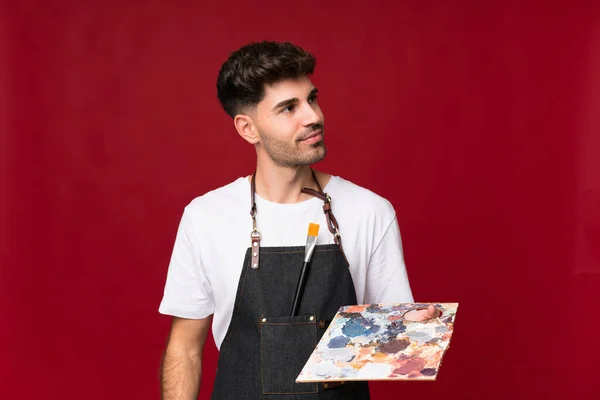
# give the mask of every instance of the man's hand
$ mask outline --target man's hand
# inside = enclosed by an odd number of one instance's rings
[[[441,315],[441,311],[433,305],[430,304],[427,309],[418,310],[414,310],[407,312],[404,316],[405,320],[421,322],[429,320],[437,317]]]

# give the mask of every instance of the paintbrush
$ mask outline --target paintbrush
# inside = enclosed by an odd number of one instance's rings
[[[316,243],[319,230],[319,225],[314,223],[310,223],[308,231],[304,260],[296,288],[294,300],[292,308],[291,316],[296,316],[299,306],[306,281],[308,273],[308,266],[310,262],[313,252],[316,246]]]

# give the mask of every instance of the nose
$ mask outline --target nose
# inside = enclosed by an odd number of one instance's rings
[[[314,106],[310,103],[306,103],[304,107],[303,116],[303,126],[309,126],[322,123],[322,115],[318,106]]]

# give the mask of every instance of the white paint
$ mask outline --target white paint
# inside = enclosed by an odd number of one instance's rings
[[[363,366],[358,373],[357,378],[371,379],[380,378],[389,376],[392,370],[392,366],[387,364],[379,363],[368,363]]]

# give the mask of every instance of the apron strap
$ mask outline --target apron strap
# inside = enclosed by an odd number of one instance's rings
[[[311,169],[312,176],[317,186],[318,190],[308,188],[304,188],[300,191],[303,193],[312,195],[324,201],[323,210],[325,214],[329,231],[333,234],[334,238],[334,242],[337,244],[341,251],[345,256],[342,245],[341,240],[341,236],[339,232],[339,226],[337,221],[332,211],[331,204],[331,198],[328,194],[323,192],[322,188],[318,181],[314,172],[315,171]]]
[[[331,197],[326,193],[324,193],[320,184],[317,179],[313,169],[311,167],[311,173],[318,189],[302,188],[300,192],[314,196],[320,199],[324,202],[323,208],[326,218],[329,231],[333,234],[335,244],[339,247],[341,252],[345,256],[341,240],[341,236],[339,232],[339,226],[331,208]],[[254,269],[258,268],[259,262],[259,253],[261,235],[257,228],[256,219],[256,215],[257,211],[255,199],[255,184],[256,170],[251,177],[251,208],[250,213],[253,223],[253,229],[251,234],[252,244],[252,260],[251,267]]]
[[[260,245],[261,235],[257,228],[256,217],[257,212],[255,198],[255,180],[256,172],[254,172],[251,181],[251,205],[252,203],[250,214],[252,218],[253,225],[253,229],[251,233],[252,249],[252,253],[251,268],[256,270],[259,266]]]

